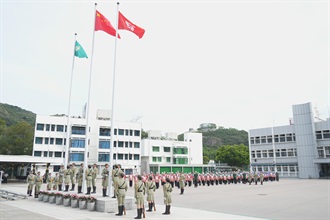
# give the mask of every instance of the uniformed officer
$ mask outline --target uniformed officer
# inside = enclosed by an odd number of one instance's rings
[[[170,209],[172,201],[171,197],[172,187],[170,183],[170,179],[168,178],[166,178],[166,182],[163,186],[164,198],[164,202],[166,206],[165,212],[161,214],[167,215],[170,214]]]
[[[182,195],[184,193],[185,183],[185,177],[183,173],[181,173],[179,179],[179,185],[181,192],[180,194]]]
[[[94,163],[93,168],[92,182],[93,192],[91,193],[96,193],[96,180],[98,172],[97,164],[95,164]]]
[[[156,189],[156,186],[154,181],[153,180],[152,176],[149,176],[148,181],[146,183],[146,188],[147,198],[149,209],[145,211],[151,212],[153,207],[154,207],[154,193]]]
[[[195,170],[193,179],[194,181],[194,187],[197,188],[198,186],[198,174]]]
[[[38,194],[40,190],[43,180],[42,176],[40,175],[40,171],[38,171],[36,176],[35,177],[35,185],[36,183],[35,188],[35,198],[38,198]]]
[[[70,178],[71,170],[69,166],[66,167],[68,168],[64,170],[64,177],[65,191],[63,192],[68,192],[69,188]]]
[[[144,201],[145,187],[142,181],[141,182],[142,178],[141,175],[138,175],[138,180],[135,184],[134,188],[135,190],[135,194],[137,209],[137,217],[134,218],[136,219],[141,219],[142,214],[144,207]]]
[[[59,188],[58,186],[59,191],[62,191],[62,187],[64,179],[64,165],[61,165],[59,172],[59,177],[58,184]]]
[[[56,173],[53,179],[53,190],[57,190],[58,186],[58,173]]]
[[[51,173],[49,173],[46,178],[47,188],[47,190],[51,190],[52,189],[52,185],[53,179]]]
[[[252,179],[252,173],[250,171],[248,174],[248,179],[249,185],[251,185]]]
[[[75,163],[74,163],[70,165],[70,171],[71,169],[70,178],[72,186],[71,190],[69,191],[74,191],[76,180],[77,169],[75,165]]]
[[[30,171],[29,175],[27,177],[28,189],[27,193],[29,196],[33,196],[30,194],[32,194],[33,186],[35,183],[35,177],[32,171]]]
[[[84,165],[82,162],[81,164],[77,174],[78,190],[78,194],[82,193],[83,176],[84,170]]]
[[[109,165],[107,164],[105,164],[105,168],[103,169],[101,174],[102,176],[102,184],[103,190],[102,188],[103,192],[103,197],[104,197],[108,196],[106,195],[108,184],[109,178],[108,180],[109,176]]]
[[[260,176],[260,181],[261,185],[263,185],[264,179],[264,175],[261,171]]]
[[[118,180],[115,182],[115,186],[114,186],[117,198],[118,204],[118,213],[115,215],[119,216],[122,216],[123,214],[125,202],[126,193],[128,189],[126,181],[124,178],[124,173],[120,173],[119,176]]]
[[[255,185],[257,185],[258,179],[258,173],[256,171],[254,174],[254,179]]]
[[[86,169],[85,176],[86,176],[85,180],[86,178],[87,191],[86,195],[89,195],[91,192],[91,188],[92,180],[93,170],[91,165],[88,165],[88,169]]]
[[[119,172],[120,170],[119,171],[118,166],[116,163],[113,167],[112,172],[112,183],[114,187],[115,183],[118,179]],[[114,191],[114,196],[111,198],[116,198],[116,194]]]

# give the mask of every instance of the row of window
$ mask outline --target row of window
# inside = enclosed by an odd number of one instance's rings
[[[155,152],[160,152],[160,147],[158,146],[152,146],[152,151]],[[163,147],[163,152],[171,152],[171,147]]]
[[[152,157],[152,162],[162,162],[163,157]],[[171,163],[171,157],[165,157],[165,161],[168,163]]]
[[[44,157],[62,157],[62,152],[58,152],[54,151],[56,152],[51,151],[47,152],[49,151],[43,151],[43,158]],[[39,157],[41,157],[42,155],[42,151],[34,151],[34,156]],[[65,157],[65,152],[63,152],[63,157]]]
[[[299,171],[298,165],[276,165],[276,168],[277,172],[287,172],[296,173],[296,175]],[[253,173],[254,172],[275,172],[275,166],[252,166]]]
[[[318,154],[319,158],[330,158],[330,146],[321,146],[317,147]]]
[[[285,142],[294,142],[295,140],[295,134],[293,133],[289,133],[287,134],[283,134],[277,135],[271,136],[273,135],[264,136],[250,137],[250,143],[253,144],[260,144],[273,143],[273,139],[274,141],[274,143]]]
[[[116,160],[140,160],[140,155],[138,154],[123,154],[117,153],[119,154],[114,153],[116,154],[113,154],[113,159]],[[84,161],[84,153],[70,153],[69,159],[71,160],[69,161]],[[98,156],[98,162],[110,162],[109,157],[110,159],[110,154],[108,153],[99,153]]]
[[[114,135],[129,136],[134,136],[139,137],[140,135],[140,130],[123,129],[115,129],[114,131]],[[109,128],[100,128],[99,131],[99,135],[102,136],[110,136],[111,134],[111,129]]]
[[[321,131],[316,131],[316,138],[319,139],[329,139],[330,137],[330,130],[323,130]]]
[[[297,149],[295,148],[292,148],[288,149],[277,149],[275,150],[275,154],[276,158],[283,157],[296,157],[297,155]],[[271,148],[271,150],[261,150],[251,151],[251,158],[274,158],[274,152]]]
[[[63,132],[67,130],[67,126],[61,125],[49,124],[45,124],[37,123],[36,128],[36,130],[41,131],[52,131]]]
[[[55,145],[53,144],[58,145],[66,145],[66,138],[49,138],[35,137],[35,144],[44,144]]]

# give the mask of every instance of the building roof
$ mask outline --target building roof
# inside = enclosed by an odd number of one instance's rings
[[[9,162],[16,163],[39,163],[43,164],[47,163],[56,164],[62,164],[63,162],[63,158],[59,158],[43,157],[36,157],[28,155],[0,155],[0,161],[3,163]]]

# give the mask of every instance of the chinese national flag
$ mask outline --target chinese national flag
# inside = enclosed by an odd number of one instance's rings
[[[119,12],[118,17],[118,29],[127,30],[132,32],[138,36],[140,38],[142,38],[145,32],[145,30],[143,28],[139,27],[131,22],[120,13],[122,12]]]
[[[96,31],[100,30],[105,32],[113,36],[116,36],[116,31],[111,24],[108,19],[99,12],[96,10],[95,28],[95,32]],[[118,38],[120,38],[119,34],[118,33]]]

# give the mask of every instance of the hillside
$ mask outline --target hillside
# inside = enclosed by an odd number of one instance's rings
[[[219,146],[230,145],[237,145],[244,144],[242,145],[248,146],[248,132],[247,132],[243,130],[239,130],[232,128],[227,128],[219,127],[219,128],[213,131],[209,131],[203,132],[203,144],[204,148],[218,148]]]
[[[33,127],[34,127],[36,116],[36,114],[30,111],[25,110],[17,106],[10,105],[8,104],[0,103],[0,119],[4,120],[6,123],[6,124],[8,127],[24,121],[31,125]]]

